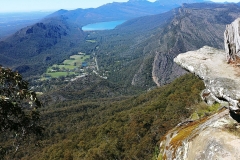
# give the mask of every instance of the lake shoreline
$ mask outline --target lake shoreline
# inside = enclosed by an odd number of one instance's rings
[[[89,24],[85,26],[82,27],[82,30],[84,31],[88,31],[103,30],[109,30],[113,29],[117,26],[127,21],[125,20],[120,20],[116,21],[102,22],[97,23]]]

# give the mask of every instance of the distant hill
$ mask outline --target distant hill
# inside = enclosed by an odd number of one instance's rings
[[[230,23],[240,15],[240,9],[238,5],[232,4],[196,3],[198,4],[185,4],[181,7],[172,10],[163,14],[149,16],[133,19],[119,26],[117,29],[110,32],[101,32],[101,35],[106,35],[101,38],[105,40],[100,43],[101,48],[96,51],[99,57],[99,64],[101,68],[111,72],[109,75],[109,80],[121,82],[126,85],[132,84],[138,86],[149,88],[153,85],[152,78],[157,85],[162,85],[170,82],[177,77],[185,73],[185,71],[173,63],[173,58],[180,53],[200,48],[205,45],[212,46],[218,48],[223,48],[223,34],[226,24]]]
[[[19,13],[0,13],[0,40],[9,36],[22,28],[23,28],[29,25],[36,23],[42,19],[46,16],[52,13],[52,12],[23,12]]]
[[[87,25],[85,24],[100,22],[118,20],[127,20],[138,17],[155,14],[161,13],[169,10],[173,8],[173,6],[171,7],[166,7],[162,6],[159,4],[152,3],[148,1],[138,1],[136,2],[132,2],[120,3],[116,2],[107,4],[99,7],[97,8],[81,9],[71,10],[73,11],[60,10],[48,16],[50,17],[54,17],[62,15],[68,17],[70,21],[72,21],[78,24],[79,25]]]
[[[128,20],[137,17],[165,12],[177,6],[175,3],[167,6],[163,3],[156,2],[152,3],[146,0],[142,0],[140,1],[131,1],[123,3],[110,3],[97,8],[83,9],[78,9],[70,11],[64,10],[60,10],[48,16],[44,19],[35,24],[31,25],[20,30],[6,39],[0,42],[0,65],[6,66],[17,69],[26,76],[40,74],[50,65],[54,63],[59,63],[61,62],[70,55],[80,50],[91,50],[93,49],[85,49],[90,47],[84,44],[85,34],[82,32],[81,27],[86,24],[91,23],[123,19]]]
[[[95,9],[79,9],[71,11],[61,10],[55,13],[38,23],[20,30],[5,40],[0,42],[0,64],[17,69],[26,76],[30,76],[43,73],[49,65],[56,63],[60,63],[74,53],[81,51],[88,53],[88,54],[95,53],[98,59],[100,72],[107,75],[109,81],[126,86],[132,85],[142,87],[146,89],[156,85],[162,85],[167,83],[186,72],[173,63],[173,58],[180,53],[190,50],[197,49],[205,45],[209,45],[218,48],[223,48],[223,33],[226,24],[230,23],[240,15],[239,5],[233,4],[199,3],[193,4],[184,4],[180,7],[164,13],[134,18],[117,27],[113,30],[103,31],[83,32],[80,27],[84,24],[90,23],[90,19],[95,22],[103,20],[103,16],[107,20],[112,20],[125,15],[131,16],[130,11],[132,12],[134,7],[138,9],[135,16],[140,16],[146,8],[142,7],[144,3],[147,7],[162,1],[157,1],[153,3],[146,1],[130,1],[125,3],[111,3]],[[96,43],[90,43],[86,40],[94,40]],[[150,14],[150,12],[144,12],[144,14]],[[117,14],[108,14],[114,12]]]
[[[180,6],[185,3],[187,4],[196,3],[202,3],[207,1],[203,0],[176,0],[178,1],[174,0],[166,0],[168,1],[164,0],[157,0],[153,3],[161,4],[163,6],[174,6],[175,5]]]
[[[67,57],[72,54],[74,47],[84,39],[84,34],[80,27],[77,26],[66,21],[65,17],[60,17],[52,19],[46,19],[35,24],[24,28],[20,30],[11,36],[0,42],[0,64],[4,66],[15,68],[23,73],[27,72],[32,73],[43,72],[42,68],[49,63],[56,62]]]

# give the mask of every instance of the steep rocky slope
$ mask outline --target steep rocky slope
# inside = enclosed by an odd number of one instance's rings
[[[240,89],[239,72],[240,72],[239,68],[230,64],[227,64],[225,52],[221,50],[217,50],[217,49],[206,46],[196,51],[190,51],[184,54],[181,54],[174,59],[176,63],[177,63],[191,72],[194,73],[204,80],[206,88],[207,89],[202,92],[202,96],[207,102],[212,103],[216,102],[221,103],[228,102],[231,108],[235,110],[238,109],[238,105],[240,97]]]
[[[174,63],[173,60],[179,53],[200,48],[205,45],[207,45],[218,48],[222,48],[223,44],[223,32],[226,24],[231,23],[240,13],[240,7],[234,4],[229,4],[200,3],[198,4],[185,4],[180,7],[165,13],[132,19],[113,30],[109,31],[82,32],[81,26],[84,22],[77,18],[83,13],[83,10],[67,11],[61,10],[50,17],[37,24],[24,28],[6,40],[0,42],[0,64],[9,67],[17,68],[21,73],[25,72],[29,75],[42,74],[50,64],[60,63],[74,53],[81,51],[89,54],[94,53],[98,58],[100,72],[107,73],[109,81],[119,83],[128,86],[133,85],[144,89],[148,89],[156,85],[160,86],[169,83],[182,74],[186,73],[183,69]],[[89,44],[88,40],[93,41]]]
[[[239,6],[232,4],[185,4],[181,7],[162,14],[143,17],[130,20],[126,22],[113,31],[106,32],[102,32],[101,37],[105,40],[100,42],[99,47],[96,51],[98,57],[100,69],[109,73],[109,80],[118,82],[120,81],[124,81],[125,85],[131,84],[138,87],[150,88],[157,85],[160,86],[169,83],[177,77],[187,72],[173,62],[173,59],[180,53],[200,48],[206,45],[222,49],[224,42],[223,34],[225,27],[225,25],[231,23],[240,14],[240,10]],[[113,46],[110,51],[109,46]]]
[[[169,131],[167,135],[163,139],[160,146],[160,154],[158,159],[179,160],[202,160],[225,159],[238,160],[240,157],[240,151],[239,147],[240,139],[239,135],[233,133],[238,131],[239,126],[229,115],[229,110],[223,110],[207,118],[202,119],[190,123],[180,124],[175,128]],[[232,132],[228,129],[233,128]]]
[[[160,147],[160,152],[159,159],[185,159],[183,160],[192,159],[236,159],[236,160],[240,158],[239,146],[240,138],[239,125],[240,119],[239,112],[240,86],[239,75],[240,71],[239,64],[235,62],[229,62],[226,55],[229,55],[228,45],[226,46],[226,52],[207,46],[195,51],[190,51],[179,55],[173,60],[179,65],[203,79],[206,89],[201,93],[201,97],[209,104],[220,103],[222,107],[227,108],[227,109],[220,110],[215,114],[211,116],[207,116],[194,121],[192,120],[181,123],[175,128],[168,132],[162,140]],[[240,19],[237,19],[235,22],[227,26],[225,33],[233,30],[228,26],[234,26],[234,28],[238,28]],[[238,29],[231,32],[232,37],[239,37]],[[237,41],[230,41],[234,46],[233,50],[239,47]],[[230,38],[227,35],[225,41]]]
[[[46,65],[58,62],[72,54],[72,50],[77,47],[78,47],[85,37],[83,31],[77,26],[69,22],[63,17],[52,19],[47,19],[40,21],[40,22],[22,29],[17,32],[3,41],[0,41],[0,64],[8,67],[15,68],[22,73],[27,72],[33,75],[37,73],[41,74],[43,66]]]
[[[231,23],[235,19],[236,19],[240,12],[240,7],[233,5],[227,5],[205,4],[194,4],[192,5],[184,5],[180,8],[175,10],[176,14],[172,21],[162,30],[157,34],[158,38],[154,37],[155,39],[154,43],[158,43],[158,48],[154,60],[152,74],[154,80],[156,84],[160,85],[171,82],[175,78],[185,72],[171,60],[175,57],[180,53],[200,48],[206,45],[221,49],[223,48],[223,39],[224,41],[223,33],[225,29],[225,25]]]

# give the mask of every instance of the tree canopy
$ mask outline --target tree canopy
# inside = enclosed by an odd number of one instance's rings
[[[23,80],[21,75],[17,72],[15,72],[8,68],[0,67],[0,126],[1,134],[0,132],[1,137],[0,150],[0,159],[3,159],[7,153],[13,153],[17,152],[21,144],[26,141],[26,139],[33,135],[38,136],[42,135],[43,131],[43,127],[40,124],[40,116],[38,108],[42,106],[42,105],[38,99],[35,92],[29,90],[27,81]],[[12,139],[11,143],[9,143],[9,139]]]

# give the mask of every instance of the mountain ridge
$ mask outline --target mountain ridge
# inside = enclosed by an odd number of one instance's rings
[[[62,10],[58,12],[64,12],[64,15],[47,18],[37,24],[33,25],[21,30],[24,36],[21,38],[16,34],[5,41],[1,41],[0,54],[2,58],[0,63],[3,65],[12,66],[29,75],[38,73],[42,74],[49,64],[60,63],[71,55],[80,51],[90,54],[94,53],[98,58],[101,73],[107,72],[109,81],[120,83],[125,86],[134,85],[147,89],[156,85],[160,86],[170,82],[177,77],[185,73],[185,71],[173,63],[173,59],[178,53],[199,48],[207,44],[217,48],[221,47],[223,42],[223,37],[221,33],[223,32],[225,25],[229,23],[239,15],[239,7],[235,4],[195,3],[197,4],[184,4],[180,7],[164,13],[137,18],[132,19],[117,27],[113,30],[105,31],[83,32],[76,22],[77,15],[72,19],[68,17],[65,13],[75,13]],[[56,34],[49,43],[45,40],[42,47],[41,45],[44,35],[40,35],[38,40],[30,37],[31,28],[41,28],[39,34],[43,33],[47,35],[44,25],[48,26],[49,32],[53,32],[52,35]],[[92,43],[87,42],[88,39],[96,41]],[[35,57],[26,56],[29,54],[36,55]],[[151,71],[151,75],[143,70]],[[51,23],[55,27],[50,27]],[[49,47],[44,49],[43,46]],[[82,12],[81,8],[78,12]],[[28,46],[27,42],[31,42]]]
[[[121,52],[121,55],[133,55],[149,56],[146,60],[150,58],[153,64],[145,63],[152,67],[152,75],[154,78],[156,84],[161,85],[168,83],[180,75],[187,73],[181,68],[173,63],[173,58],[178,54],[182,52],[199,48],[207,44],[217,48],[222,48],[223,44],[223,33],[226,24],[231,23],[239,14],[239,6],[232,4],[204,4],[201,3],[197,4],[185,4],[181,7],[162,14],[133,19],[117,27],[120,32],[122,28],[127,34],[127,25],[133,26],[129,30],[134,35],[128,39],[133,39],[129,48]],[[139,70],[131,71],[135,74],[127,74],[133,78],[129,83],[134,83],[135,85],[142,86],[148,82],[146,81],[152,81],[151,75],[147,75],[147,73],[141,74],[141,68],[145,67],[140,65],[145,62],[143,57],[137,65]],[[165,23],[151,23],[148,28],[145,23],[145,19],[150,22],[158,19],[162,21],[161,16],[166,17],[166,14],[170,16],[166,19]],[[147,30],[138,30],[138,32],[133,29],[134,27],[139,28],[144,28]],[[101,52],[106,52],[103,47]],[[116,74],[122,71],[120,68]],[[136,47],[133,51],[131,46]],[[103,65],[100,60],[100,65]],[[126,63],[122,61],[123,65]],[[154,57],[151,56],[149,55],[154,55]],[[139,76],[139,81],[137,80]]]
[[[64,58],[80,51],[95,57],[99,67],[99,75],[104,74],[108,79],[104,79],[93,73],[74,81],[65,81],[61,78],[43,81],[36,83],[36,89],[40,84],[44,86],[42,100],[46,107],[42,108],[43,113],[42,120],[47,129],[41,149],[34,148],[34,144],[30,144],[29,148],[21,147],[14,157],[21,159],[104,159],[155,159],[159,152],[158,145],[161,138],[168,130],[181,122],[180,125],[189,124],[186,120],[191,114],[198,114],[197,109],[202,109],[199,117],[205,119],[211,109],[202,102],[199,95],[200,91],[204,89],[204,84],[195,75],[187,74],[174,80],[177,77],[187,72],[173,63],[173,58],[180,53],[200,47],[206,44],[219,48],[223,47],[223,36],[222,31],[229,22],[239,15],[240,11],[239,6],[230,4],[201,4],[186,4],[163,14],[153,15],[132,19],[112,30],[106,31],[99,31],[83,32],[80,27],[65,15],[59,15],[58,19],[48,18],[43,21],[23,29],[13,37],[3,42],[1,49],[5,51],[16,51],[10,57],[15,59],[10,63],[19,62],[17,56],[21,56],[17,50],[23,48],[24,52],[29,52],[33,57],[26,56],[20,60],[26,60],[16,68],[30,71],[33,64],[43,69],[52,63],[57,62],[61,63]],[[38,53],[39,44],[45,45],[49,48]],[[34,39],[34,35],[47,36],[43,39]],[[6,137],[0,136],[1,142],[6,143]],[[38,45],[27,46],[29,41]],[[24,46],[14,46],[21,41]],[[211,108],[218,108],[217,104]],[[47,41],[47,37],[52,38]],[[32,74],[36,74],[36,69]]]

